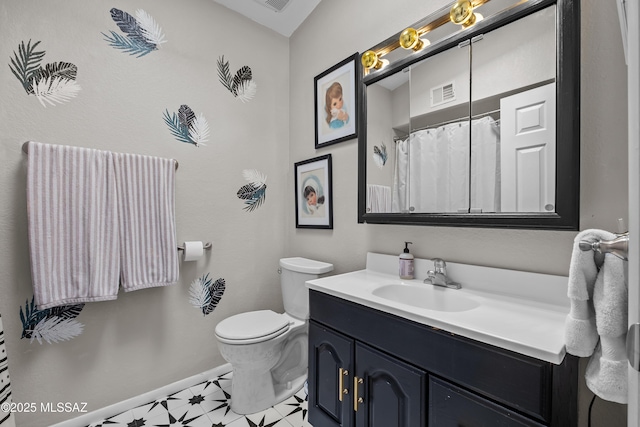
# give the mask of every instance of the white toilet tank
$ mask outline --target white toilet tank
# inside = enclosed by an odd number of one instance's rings
[[[333,264],[298,257],[280,259],[282,294],[285,312],[298,319],[305,320],[309,318],[309,312],[308,289],[305,284],[306,281],[315,279],[321,274],[329,272],[333,270]]]

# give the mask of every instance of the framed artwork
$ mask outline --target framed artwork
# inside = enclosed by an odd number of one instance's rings
[[[315,149],[357,137],[357,124],[359,117],[357,94],[359,90],[358,86],[359,70],[359,55],[357,52],[314,78],[315,124]]]
[[[294,167],[295,183],[296,218],[296,228],[308,228],[329,229],[333,229],[333,217],[332,206],[333,202],[332,193],[332,161],[331,154],[330,154],[295,163]]]

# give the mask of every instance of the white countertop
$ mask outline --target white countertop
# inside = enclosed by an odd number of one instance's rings
[[[446,263],[449,278],[462,284],[462,289],[458,290],[423,284],[427,269],[433,269],[432,261],[416,259],[416,280],[400,280],[397,273],[399,259],[395,256],[369,253],[367,259],[367,269],[317,279],[306,282],[309,288],[423,324],[519,353],[556,364],[561,364],[565,356],[564,323],[569,310],[569,301],[566,296],[567,277],[450,263]],[[439,297],[453,300],[464,298],[475,301],[478,305],[470,310],[450,312],[421,308],[380,297],[371,293],[377,288],[391,284],[432,288]]]

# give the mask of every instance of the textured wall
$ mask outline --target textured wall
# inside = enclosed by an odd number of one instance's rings
[[[292,162],[329,153],[333,155],[334,175],[334,231],[289,229],[289,252],[317,258],[334,263],[337,273],[363,268],[367,251],[395,254],[400,253],[406,240],[413,241],[412,252],[420,258],[440,257],[449,261],[554,274],[568,274],[571,249],[576,232],[483,229],[357,224],[357,142],[352,140],[315,151],[313,141],[313,96],[310,88],[314,76],[355,52],[363,52],[448,3],[443,0],[429,2],[408,0],[400,0],[395,2],[355,0],[351,1],[323,0],[304,24],[291,38],[291,87],[290,154]],[[601,228],[617,231],[617,219],[628,215],[627,170],[626,70],[615,3],[592,0],[582,0],[581,126],[581,198],[580,229]],[[625,406],[597,402],[595,410],[606,425],[620,425],[625,416]],[[589,393],[582,393],[582,402],[588,405]],[[581,417],[587,412],[583,404]]]
[[[216,323],[230,314],[260,308],[282,309],[277,262],[284,251],[285,195],[288,191],[289,40],[208,0],[170,1],[25,1],[13,0],[0,3],[0,144],[0,295],[15,402],[88,402],[87,410],[94,410],[223,364],[213,336]],[[193,240],[213,241],[213,250],[197,262],[181,264],[179,285],[120,294],[116,301],[87,304],[76,320],[85,325],[83,334],[69,341],[52,345],[20,338],[23,328],[17,311],[32,297],[28,256],[26,208],[26,158],[20,147],[28,140],[174,158],[180,161],[176,179],[176,216],[178,241]],[[42,64],[63,61],[77,65],[77,96],[62,104],[42,106],[34,95],[28,95],[8,65],[20,43],[30,41],[45,53]],[[113,31],[125,37],[109,14],[112,7],[134,14],[139,7],[149,13],[161,27],[167,41],[158,49],[138,58],[113,48],[103,39]],[[211,132],[205,147],[176,141],[163,118],[165,111],[176,112],[183,103],[206,118]],[[188,303],[190,282],[206,273],[226,280],[226,290],[214,313],[205,316]],[[218,82],[217,61],[223,54],[233,74],[242,66],[250,66],[257,91],[252,100],[243,103]],[[246,182],[241,171],[255,168],[268,177],[266,202],[250,213],[235,194]],[[18,425],[44,426],[74,414],[19,414]]]

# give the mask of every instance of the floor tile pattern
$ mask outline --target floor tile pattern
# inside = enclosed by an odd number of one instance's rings
[[[240,415],[233,412],[230,406],[232,373],[229,372],[181,391],[148,403],[92,424],[86,427],[311,427],[307,419],[308,397],[304,388],[299,391],[292,397],[262,412],[250,415]]]

